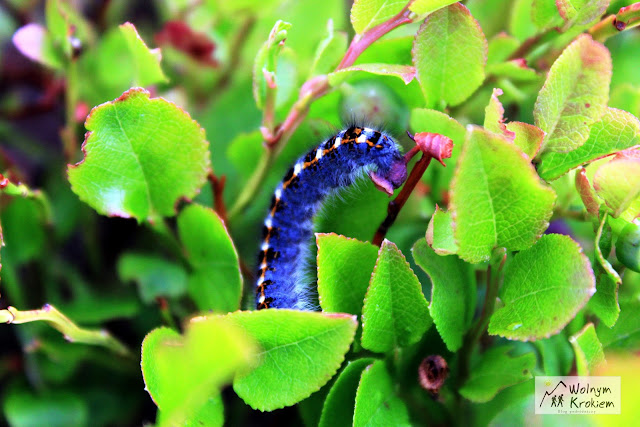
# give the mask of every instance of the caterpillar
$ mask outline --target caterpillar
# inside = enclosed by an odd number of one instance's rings
[[[329,194],[352,183],[366,171],[378,189],[392,195],[394,190],[402,185],[407,177],[406,163],[395,141],[383,132],[365,127],[351,126],[328,139],[299,159],[286,174],[272,196],[271,205],[263,225],[263,239],[258,256],[258,265],[256,289],[256,306],[258,310],[270,308],[286,308],[309,310],[313,308],[309,302],[307,286],[302,277],[302,267],[307,245],[312,236],[312,218]]]

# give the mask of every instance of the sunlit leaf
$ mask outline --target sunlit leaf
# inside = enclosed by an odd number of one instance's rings
[[[211,317],[209,318],[196,318],[189,323],[185,335],[181,336],[174,331],[166,328],[158,328],[148,334],[142,344],[142,356],[141,367],[147,390],[159,409],[163,425],[172,425],[183,422],[195,416],[207,415],[201,411],[210,398],[218,396],[223,385],[231,381],[235,374],[244,370],[255,360],[256,353],[251,341],[224,317]],[[206,411],[212,416],[219,418],[218,413]]]
[[[442,211],[437,204],[436,209],[429,223],[426,234],[426,241],[431,248],[439,255],[445,255],[456,254],[458,250],[455,240],[451,211]]]
[[[529,249],[518,253],[505,269],[503,286],[499,294],[504,306],[496,310],[490,319],[489,334],[503,336],[509,339],[527,341],[548,337],[557,333],[565,326],[586,303],[595,291],[595,282],[593,272],[589,262],[578,244],[568,237],[562,235],[550,234],[542,237],[538,243]]]
[[[630,113],[612,108],[607,108],[601,119],[592,126],[587,140],[583,145],[572,151],[564,153],[549,152],[542,156],[537,170],[541,177],[546,180],[555,179],[574,168],[600,158],[634,146],[640,143],[640,121]]]
[[[463,336],[470,326],[475,311],[476,289],[474,272],[470,265],[462,261],[456,256],[439,256],[429,247],[424,239],[419,239],[411,250],[417,264],[426,271],[432,282],[432,293],[429,311],[437,330],[450,351],[455,352],[462,346]]]
[[[620,301],[620,314],[614,326],[610,327],[601,322],[596,328],[597,334],[604,348],[608,351],[630,351],[635,352],[640,350],[640,299],[636,298],[625,299]]]
[[[610,0],[556,0],[556,6],[560,15],[565,22],[564,28],[567,29],[575,25],[583,25],[588,24],[602,15],[609,5]]]
[[[134,25],[128,22],[119,26],[119,28],[129,48],[131,55],[132,63],[128,65],[135,71],[136,79],[136,84],[143,86],[164,82],[168,80],[164,74],[160,65],[161,56],[160,49],[149,49],[138,33]]]
[[[334,427],[346,423],[350,425],[353,418],[356,395],[361,376],[365,368],[375,362],[375,359],[369,358],[362,358],[348,363],[335,382],[328,394],[324,403],[321,417],[319,423],[319,427]]]
[[[353,426],[357,427],[375,425],[386,426],[384,425],[405,426],[410,426],[408,412],[404,402],[395,394],[394,385],[392,378],[386,369],[384,361],[379,360],[366,368],[362,374],[356,395],[355,404],[355,409],[353,419]]]
[[[363,326],[362,343],[363,347],[376,352],[386,352],[399,347],[404,347],[417,342],[431,325],[432,321],[429,315],[427,302],[422,293],[420,283],[407,262],[404,256],[393,243],[385,240],[381,246],[376,264],[366,296],[362,317]]]
[[[333,21],[331,20],[328,25],[328,33],[326,37],[320,41],[316,51],[312,67],[311,66],[310,76],[327,74],[334,70],[339,63],[347,48],[347,37],[346,33],[340,31],[336,32],[333,28]]]
[[[320,303],[323,310],[329,312],[340,312],[360,315],[369,283],[370,277],[375,265],[379,248],[367,242],[361,242],[357,240],[334,234],[317,234],[316,238],[318,249],[318,291]]]
[[[388,20],[398,14],[403,8],[407,4],[407,0],[355,0],[351,9],[351,22],[357,34],[361,34],[374,27]]]
[[[510,250],[522,250],[532,246],[547,226],[555,198],[554,191],[542,183],[530,163],[513,144],[499,136],[481,129],[473,127],[469,129],[453,182],[450,208],[452,212],[458,253],[464,260],[475,263],[488,260],[494,247],[504,247]]]
[[[515,133],[515,137],[513,143],[517,146],[531,159],[535,158],[542,144],[544,136],[544,132],[536,126],[521,122],[511,122],[506,124],[507,130]]]
[[[543,87],[539,93],[534,108],[535,125],[546,132],[542,152],[568,152],[581,146],[587,140],[591,126],[602,117],[606,110],[611,76],[611,57],[609,51],[601,44],[594,41],[589,35],[581,35],[565,49],[552,66]]]
[[[485,109],[485,113],[484,128],[488,130],[503,136],[507,139],[512,141],[515,137],[514,132],[508,130],[505,125],[504,108],[498,98],[504,92],[498,88],[494,88],[489,103]]]
[[[264,411],[270,411],[297,403],[317,391],[332,378],[338,369],[354,337],[357,324],[355,317],[344,314],[328,314],[277,309],[231,313],[226,317],[234,324],[241,328],[260,345],[262,351],[254,369],[247,373],[236,377],[233,383],[234,390],[251,407]]]
[[[484,79],[487,54],[487,41],[477,21],[472,17],[467,8],[460,3],[456,3],[430,14],[417,32],[412,51],[413,61],[416,68],[416,76],[422,89],[428,108],[440,107],[444,104],[453,106],[459,104],[469,97],[480,85]]]
[[[178,217],[178,233],[185,247],[189,261],[194,270],[189,279],[189,293],[200,310],[211,310],[225,313],[239,308],[242,291],[242,278],[240,273],[238,256],[225,225],[217,214],[212,210],[200,205],[193,204],[184,209]]]
[[[640,212],[640,207],[635,202],[640,196],[640,158],[626,158],[622,157],[613,159],[599,167],[594,178],[594,187],[598,195],[605,201],[607,205],[612,211],[612,216],[616,218],[621,216],[628,220],[634,219]]]
[[[589,375],[606,363],[602,345],[598,339],[593,323],[588,323],[581,331],[569,338],[569,340],[574,349],[576,356],[576,360],[577,374],[581,376],[585,376]]]
[[[601,217],[595,240],[595,253],[594,272],[596,280],[596,292],[589,302],[589,306],[602,321],[602,322],[611,328],[617,321],[620,311],[618,303],[618,288],[622,281],[619,275],[607,259],[612,248],[612,232],[607,220],[609,216],[605,213]]]
[[[192,198],[205,182],[210,163],[207,143],[203,129],[182,110],[161,98],[149,99],[149,92],[136,88],[126,92],[118,99],[95,108],[87,119],[86,126],[88,132],[83,146],[85,157],[80,163],[68,167],[69,180],[73,190],[78,196],[101,214],[157,221],[163,216],[175,215],[175,204],[180,198]]]

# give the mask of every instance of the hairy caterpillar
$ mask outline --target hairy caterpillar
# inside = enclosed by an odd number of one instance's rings
[[[274,308],[291,308],[305,310],[311,309],[307,296],[308,292],[302,280],[301,264],[305,253],[305,246],[312,236],[312,218],[327,195],[341,187],[350,185],[365,171],[369,171],[369,175],[377,188],[390,194],[406,180],[407,173],[405,160],[393,139],[382,132],[364,127],[352,126],[334,136],[310,151],[296,162],[278,186],[272,198],[271,206],[263,226],[263,240],[258,257],[256,296],[257,309]]]

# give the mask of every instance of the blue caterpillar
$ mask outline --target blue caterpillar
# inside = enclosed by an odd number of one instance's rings
[[[402,185],[407,176],[406,163],[396,144],[392,138],[377,130],[354,126],[340,132],[309,152],[295,163],[278,186],[272,198],[270,210],[264,222],[262,243],[258,257],[256,296],[257,309],[276,308],[288,308],[306,310],[314,308],[309,302],[307,286],[304,282],[302,269],[306,246],[312,236],[312,219],[326,196],[340,188],[351,184],[367,170],[375,186],[391,195],[395,189]]]

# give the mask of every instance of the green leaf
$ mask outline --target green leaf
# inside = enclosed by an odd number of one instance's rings
[[[538,340],[534,343],[540,353],[544,370],[544,374],[548,376],[561,376],[568,375],[572,367],[574,359],[574,352],[566,336],[561,333],[546,339]]]
[[[560,15],[565,22],[564,29],[568,29],[574,26],[585,25],[590,23],[601,16],[608,7],[610,0],[556,0],[556,6]]]
[[[327,234],[317,233],[316,238],[318,250],[317,260],[318,270],[318,290],[320,305],[325,312],[340,312],[360,315],[372,272],[376,263],[378,248],[371,244],[331,233]]]
[[[362,72],[378,75],[389,76],[394,76],[400,78],[405,84],[409,84],[415,76],[416,72],[415,68],[411,66],[403,65],[376,63],[370,64],[362,64],[341,69],[328,75],[329,84],[334,87],[342,83],[355,74]]]
[[[453,3],[455,3],[455,0],[415,0],[409,4],[409,10],[419,16],[421,16],[429,14]],[[415,22],[419,19],[414,19]]]
[[[377,352],[387,352],[399,347],[405,347],[419,341],[422,336],[431,325],[432,321],[428,312],[428,304],[422,293],[421,285],[403,255],[394,244],[385,239],[380,248],[376,264],[366,296],[362,314],[363,323],[362,346],[369,350]]]
[[[459,257],[469,262],[475,263],[488,260],[494,247],[504,247],[510,250],[522,250],[532,246],[547,227],[555,198],[555,193],[541,182],[531,164],[514,145],[500,136],[476,127],[470,127],[458,164],[451,191],[451,206]]]
[[[160,49],[149,49],[139,35],[134,25],[128,22],[119,26],[119,28],[129,48],[131,62],[127,63],[128,67],[131,67],[134,72],[136,85],[145,86],[168,81],[160,66],[161,56]]]
[[[348,426],[352,425],[356,395],[361,376],[366,367],[374,363],[376,359],[368,358],[361,358],[348,363],[340,374],[326,397],[318,427],[335,427],[343,425]]]
[[[160,65],[161,59],[160,50],[147,48],[132,24],[127,23],[118,27],[114,27],[102,35],[96,47],[85,52],[77,59],[77,72],[78,98],[89,105],[97,105],[118,96],[133,86],[146,86],[166,82],[167,78],[164,74]]]
[[[536,245],[517,254],[505,268],[504,281],[500,297],[505,306],[496,310],[490,319],[489,334],[503,336],[509,339],[526,341],[538,339],[556,334],[567,324],[586,303],[595,291],[595,282],[592,270],[588,260],[577,243],[567,236],[551,234],[542,237]]]
[[[354,29],[357,34],[361,34],[374,27],[392,18],[400,12],[407,3],[407,0],[355,0],[351,9],[350,19]]]
[[[0,222],[3,226],[0,230],[0,242],[2,246],[2,256],[17,266],[30,261],[43,255],[46,241],[45,226],[43,211],[35,199],[19,197],[14,197],[12,201],[2,194],[3,207],[0,211]]]
[[[611,215],[615,218],[621,217],[630,221],[634,219],[640,212],[640,207],[636,201],[640,196],[640,158],[617,157],[599,167],[594,178],[594,187],[597,193],[611,210]]]
[[[520,42],[514,37],[503,32],[497,34],[489,40],[488,45],[487,66],[503,63],[505,61],[516,51],[520,44]]]
[[[149,99],[149,93],[138,87],[126,92],[118,99],[95,108],[89,116],[85,125],[88,131],[83,147],[85,159],[77,164],[68,166],[68,174],[72,189],[81,199],[102,214],[125,217],[134,217],[140,221],[144,220],[157,221],[162,216],[171,216],[175,214],[175,204],[180,198],[192,198],[204,183],[210,166],[208,146],[203,130],[179,107],[160,98]]]
[[[519,58],[496,64],[487,65],[487,74],[493,76],[507,78],[514,81],[528,82],[538,80],[538,73],[533,69],[527,66],[526,61]]]
[[[534,159],[540,149],[544,138],[544,132],[536,126],[521,122],[511,122],[506,124],[506,127],[508,131],[515,133],[515,137],[513,143],[517,146],[531,159]]]
[[[547,0],[532,0],[532,10],[531,12],[533,21],[540,31],[545,30],[560,24],[562,20],[555,2]]]
[[[267,40],[258,52],[255,59],[253,71],[253,94],[258,108],[264,109],[268,92],[278,91],[278,83],[282,83],[282,78],[278,79],[278,75],[279,55],[287,38],[287,32],[292,25],[279,19],[272,28]],[[264,74],[270,75],[276,86],[271,88]]]
[[[640,272],[640,224],[634,221],[626,224],[618,234],[616,242],[616,259],[631,271]],[[616,272],[612,269],[612,271],[607,270],[613,278],[617,278],[618,276],[612,274]]]
[[[217,426],[222,427],[224,424],[224,404],[221,395],[213,395],[208,397],[205,403],[197,410],[189,414],[187,418],[183,420],[181,426],[186,427]],[[171,419],[162,411],[158,411],[158,417],[155,423],[159,426],[164,426],[171,425]]]
[[[410,426],[408,411],[404,403],[395,393],[394,383],[385,366],[384,361],[377,361],[366,368],[362,374],[356,395],[353,422],[353,427],[370,426]]]
[[[459,3],[456,3],[430,14],[419,29],[415,39],[412,51],[413,62],[416,68],[416,76],[422,89],[427,108],[439,108],[445,105],[455,106],[467,99],[480,85],[484,79],[487,54],[487,42],[478,23],[471,15],[466,7]]]
[[[462,345],[464,333],[469,329],[475,309],[476,291],[475,273],[472,267],[455,256],[439,256],[429,247],[424,239],[420,239],[414,244],[412,251],[415,261],[429,276],[432,282],[432,293],[429,311],[434,323],[448,350],[455,353]]]
[[[640,121],[630,113],[612,108],[607,108],[601,119],[592,126],[588,139],[583,145],[576,149],[567,153],[561,153],[549,152],[542,156],[538,168],[538,172],[542,178],[548,181],[560,177],[571,169],[636,145],[640,144]]]
[[[609,103],[610,107],[630,112],[636,116],[640,115],[640,87],[627,83],[623,83],[612,87]]]
[[[177,221],[178,233],[187,253],[188,260],[194,271],[189,279],[189,292],[200,310],[211,310],[224,313],[236,310],[240,307],[240,301],[242,293],[242,277],[240,273],[238,255],[228,232],[221,218],[213,210],[197,204],[192,204],[184,209],[180,214]]]
[[[511,141],[515,138],[515,134],[507,129],[505,125],[504,108],[498,98],[504,92],[498,88],[494,88],[488,105],[485,109],[485,114],[484,127],[485,129],[500,135]]]
[[[309,75],[310,77],[318,75],[327,74],[334,70],[338,65],[347,49],[347,34],[341,31],[335,32],[333,26],[333,20],[329,20],[327,27],[327,36],[321,40],[317,47],[313,63]]]
[[[588,139],[590,127],[603,116],[606,110],[611,76],[611,57],[606,47],[595,41],[588,35],[581,35],[567,47],[551,67],[544,85],[538,95],[534,108],[535,125],[546,132],[542,152],[568,152],[581,146]]]
[[[261,346],[262,350],[257,367],[244,375],[236,376],[233,383],[234,390],[252,408],[267,411],[293,405],[306,398],[326,384],[338,370],[354,337],[357,324],[355,317],[343,314],[328,314],[277,309],[248,312],[237,312],[226,315],[230,321],[241,328]]]
[[[457,254],[458,248],[455,242],[453,230],[453,223],[451,211],[442,211],[437,204],[435,211],[429,223],[426,234],[426,241],[431,248],[439,255],[444,255]]]
[[[89,412],[86,404],[79,395],[62,390],[49,391],[39,395],[35,395],[26,390],[21,389],[16,386],[7,391],[4,397],[3,410],[7,420],[12,427],[33,427],[37,426],[60,427],[84,426],[89,425]]]
[[[161,371],[158,362],[158,356],[159,348],[169,342],[181,340],[181,335],[174,330],[167,327],[161,327],[153,330],[146,335],[142,343],[142,354],[141,367],[145,385],[145,389],[158,407],[166,400],[166,404],[172,404],[168,401],[171,393],[171,383],[170,378],[165,377]]]
[[[576,334],[570,337],[569,340],[575,351],[577,372],[579,376],[588,376],[605,363],[605,358],[602,345],[598,339],[593,323],[588,323],[583,329]]]
[[[130,253],[125,253],[118,261],[117,270],[121,281],[137,281],[140,297],[144,303],[149,304],[153,303],[157,297],[179,297],[185,293],[187,286],[187,275],[184,269],[180,266],[155,255],[149,255]]]
[[[47,0],[45,3],[45,13],[47,28],[53,46],[67,58],[71,58],[72,45],[71,47],[70,36],[72,34],[67,17],[63,11],[59,0]]]
[[[494,398],[497,393],[503,389],[520,383],[532,378],[532,371],[535,367],[536,363],[536,358],[533,352],[526,353],[515,357],[512,357],[507,354],[513,349],[509,346],[499,346],[491,349],[483,354],[479,362],[471,370],[470,377],[459,390],[460,394],[467,399],[477,403],[487,402]]]
[[[141,367],[147,390],[161,412],[162,425],[175,425],[195,417],[201,417],[207,413],[218,418],[215,411],[202,407],[208,404],[209,398],[218,396],[222,386],[230,381],[235,374],[245,369],[256,356],[253,345],[243,333],[224,317],[215,316],[207,318],[196,318],[188,324],[184,337],[166,328],[158,328],[147,335],[142,344],[142,354]]]
[[[516,0],[513,4],[510,15],[508,30],[516,39],[522,42],[535,35],[537,31],[537,29],[532,20],[531,13],[532,15],[532,0]]]
[[[359,187],[357,191],[354,190],[331,196],[325,201],[322,215],[318,215],[314,220],[316,225],[314,229],[324,233],[333,232],[363,241],[371,239],[379,224],[385,219],[389,196],[377,189],[368,181],[364,187]],[[367,222],[363,220],[366,216]]]
[[[595,253],[594,272],[596,279],[596,292],[589,302],[589,306],[593,311],[608,327],[612,327],[616,322],[620,312],[620,308],[618,304],[618,287],[623,282],[617,272],[607,260],[612,248],[612,231],[607,221],[608,215],[603,213],[601,219],[596,236],[595,245]]]
[[[616,323],[613,327],[607,327],[604,323],[600,323],[596,328],[597,336],[599,337],[603,347],[608,351],[616,351],[637,352],[640,348],[640,299],[636,298],[628,298],[620,301],[621,311]]]

